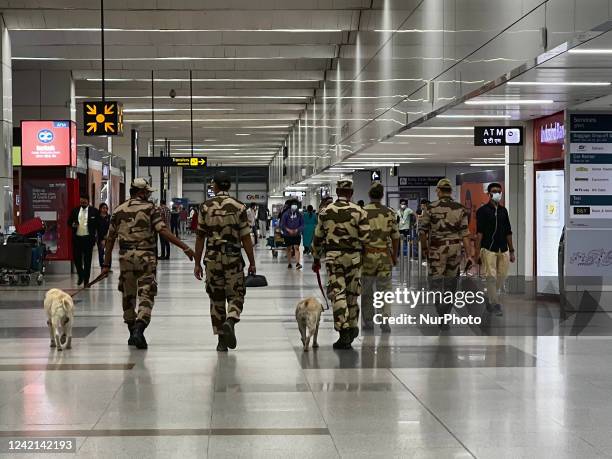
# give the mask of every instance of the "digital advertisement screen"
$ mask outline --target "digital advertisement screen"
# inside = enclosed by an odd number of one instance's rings
[[[58,121],[52,121],[37,120],[33,121],[21,121],[22,148],[22,166],[41,166],[45,167],[54,166],[67,166],[76,165],[77,158],[76,125],[74,122],[66,120]]]

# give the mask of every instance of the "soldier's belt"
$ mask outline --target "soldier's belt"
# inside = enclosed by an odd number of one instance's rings
[[[121,243],[120,242],[119,247],[121,251],[138,250],[149,252],[148,251],[154,252],[157,249],[154,247],[142,247],[137,244]]]
[[[361,253],[362,251],[361,249],[351,248],[346,248],[334,247],[326,246],[325,248],[325,252],[334,252],[334,251],[346,253]]]
[[[229,255],[236,254],[241,254],[241,247],[242,246],[230,243],[226,243],[224,244],[215,244],[207,245],[206,249],[209,251],[224,253]]]
[[[389,251],[388,247],[383,248],[373,247],[366,247],[365,249],[366,253],[389,253]]]
[[[456,244],[460,244],[462,241],[462,239],[449,239],[451,240],[432,241],[431,243],[431,247],[439,247],[452,245]]]

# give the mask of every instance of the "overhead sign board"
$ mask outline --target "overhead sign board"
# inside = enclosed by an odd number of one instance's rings
[[[523,145],[523,127],[517,126],[474,126],[474,146],[518,146]]]
[[[403,176],[399,176],[399,187],[424,187],[437,186],[437,184],[444,176],[408,176],[410,177]]]
[[[372,170],[371,173],[371,180],[372,182],[381,180],[381,171],[379,170]]]
[[[194,168],[205,168],[207,164],[207,157],[193,157],[189,156],[179,157],[175,156],[171,157],[158,157],[145,156],[139,158],[139,166],[144,167],[171,167]]]
[[[34,121],[21,121],[21,140],[22,144],[21,153],[21,162],[22,166],[40,166],[44,167],[57,166],[75,166],[77,161],[76,136],[76,125],[73,121],[67,120],[34,120]]]
[[[85,101],[83,104],[84,136],[116,136],[123,135],[123,107],[121,103],[116,101]]]

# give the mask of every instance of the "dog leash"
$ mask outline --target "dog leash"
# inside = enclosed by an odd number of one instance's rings
[[[327,298],[327,297],[323,288],[322,282],[320,274],[320,270],[316,270],[316,274],[318,285],[320,289],[322,295],[324,299],[326,304],[326,309],[324,310],[329,310],[330,308]]]
[[[89,288],[102,280],[107,277],[108,277],[108,274],[103,273],[98,276],[91,282],[87,284],[87,285],[75,291],[75,292],[69,295],[73,298],[86,289]]]

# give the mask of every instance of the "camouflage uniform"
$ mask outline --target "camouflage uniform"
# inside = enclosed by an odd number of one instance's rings
[[[119,263],[120,267],[119,290],[123,295],[123,318],[128,325],[133,324],[136,320],[140,320],[149,325],[155,297],[157,293],[156,270],[157,263],[156,256],[156,233],[162,231],[165,227],[162,216],[159,210],[153,203],[137,198],[132,198],[118,206],[112,216],[107,240],[114,242],[118,237],[120,252]]]
[[[396,215],[394,211],[378,202],[373,202],[366,205],[364,209],[367,213],[370,230],[369,240],[364,257],[362,271],[363,281],[362,304],[362,317],[364,322],[372,322],[374,313],[373,304],[374,287],[378,291],[384,292],[392,290],[391,277],[393,267],[390,254],[391,250],[391,240],[399,240],[400,236]],[[383,316],[389,316],[391,306],[385,302],[383,309]]]
[[[420,219],[419,232],[429,234],[429,247],[428,268],[432,290],[456,291],[462,247],[462,239],[469,235],[468,224],[468,212],[462,204],[453,200],[450,196],[445,196],[438,200],[428,204]],[[438,313],[443,314],[449,312],[451,306],[438,305]]]
[[[238,322],[243,308],[245,292],[244,262],[241,252],[241,238],[250,234],[251,230],[247,218],[245,206],[222,191],[213,198],[203,203],[200,207],[197,235],[206,239],[206,250],[204,258],[206,273],[206,290],[210,298],[210,307],[212,326],[214,334],[223,334],[222,326],[228,316]],[[228,306],[226,311],[226,301]]]
[[[316,260],[325,255],[328,278],[327,293],[333,304],[334,326],[337,331],[358,327],[359,315],[358,299],[361,289],[361,261],[363,248],[367,241],[370,228],[367,219],[367,213],[357,205],[343,198],[340,198],[320,211],[318,221],[313,240],[313,253]]]

